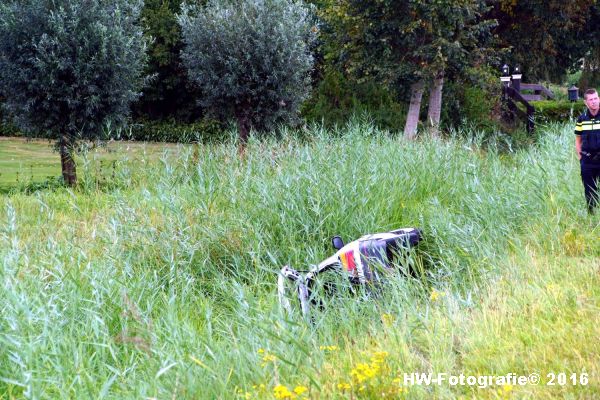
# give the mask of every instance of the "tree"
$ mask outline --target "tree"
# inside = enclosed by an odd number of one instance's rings
[[[572,67],[572,71],[581,70],[581,75],[578,82],[569,81],[569,84],[577,84],[582,92],[590,88],[600,88],[600,49],[596,45],[598,36],[600,33],[600,27],[597,22],[600,17],[600,6],[595,4],[588,10],[586,25],[583,29],[583,33],[580,37],[580,41],[584,47],[583,56],[576,60]]]
[[[345,65],[344,69],[350,73],[366,76],[377,76],[379,80],[386,83],[410,88],[410,101],[404,136],[411,138],[415,137],[423,94],[427,85],[431,83],[428,121],[436,133],[440,120],[444,76],[449,68],[460,69],[475,62],[482,62],[480,58],[482,45],[489,37],[494,21],[482,17],[488,9],[485,0],[413,0],[400,2],[393,0],[349,0],[331,1],[324,14],[327,25],[326,31],[331,32],[335,46],[340,53],[339,60]]]
[[[250,129],[268,129],[278,122],[287,122],[295,119],[300,104],[307,97],[310,87],[310,72],[313,62],[311,48],[317,29],[311,22],[311,16],[308,9],[301,1],[285,0],[244,0],[237,2],[229,0],[212,0],[204,7],[184,6],[179,19],[182,29],[185,46],[182,55],[191,79],[197,83],[202,92],[201,106],[225,117],[234,117],[237,122],[241,149],[246,143]]]
[[[593,10],[595,1],[583,0],[577,0],[565,1],[561,0],[531,1],[500,0],[495,2],[493,7],[488,16],[497,20],[499,25],[493,31],[499,38],[498,48],[510,49],[510,53],[504,61],[512,65],[519,64],[529,80],[547,80],[561,83],[567,71],[591,48],[596,46],[597,34],[592,39],[587,34],[597,29],[597,14]]]
[[[489,10],[485,0],[423,0],[411,2],[413,19],[412,24],[416,27],[414,32],[423,44],[415,49],[415,53],[420,59],[421,65],[429,68],[430,72],[428,77],[431,82],[429,97],[428,113],[427,122],[432,129],[433,133],[437,134],[440,121],[444,80],[448,70],[461,70],[468,66],[485,61],[484,52],[487,41],[491,38],[490,31],[496,22],[484,17],[485,12]]]
[[[135,116],[152,119],[174,118],[178,120],[190,121],[198,117],[199,108],[196,104],[197,95],[187,77],[186,71],[181,59],[181,52],[183,45],[181,30],[176,16],[181,10],[182,0],[145,0],[141,15],[141,21],[144,28],[144,33],[150,42],[148,46],[148,63],[145,73],[153,78],[150,85],[144,88],[142,96],[134,105],[133,110]]]
[[[76,167],[73,156],[78,139],[99,139],[105,125],[110,122],[114,126],[124,123],[129,111],[129,103],[140,95],[135,91],[143,84],[142,71],[145,60],[145,42],[142,31],[137,22],[142,3],[137,0],[9,0],[0,4],[0,92],[6,95],[5,107],[18,126],[26,132],[43,132],[56,139],[61,159],[62,173],[65,183],[71,186],[77,184]]]

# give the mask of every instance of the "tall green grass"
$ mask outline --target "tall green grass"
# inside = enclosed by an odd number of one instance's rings
[[[277,385],[306,387],[308,391],[296,398],[380,398],[383,393],[401,398],[509,397],[590,397],[598,393],[597,345],[592,344],[599,320],[598,217],[586,216],[570,126],[548,125],[533,147],[507,152],[498,143],[457,137],[409,142],[357,122],[331,133],[317,128],[302,132],[285,132],[276,139],[252,140],[242,159],[234,143],[180,147],[158,159],[142,155],[136,162],[121,158],[101,180],[95,163],[80,164],[80,185],[76,190],[60,189],[2,196],[0,202],[0,305],[0,395],[9,398],[273,398]],[[328,239],[336,233],[347,239],[404,226],[420,226],[426,238],[414,255],[424,272],[416,277],[392,276],[380,296],[368,299],[341,294],[341,300],[330,299],[311,325],[278,310],[275,274],[284,263],[302,269],[332,254]],[[592,373],[590,385],[555,389],[526,387],[482,389],[463,387],[402,387],[394,380],[400,373],[414,371],[503,373],[562,367]],[[359,363],[367,364],[375,376],[361,381]],[[544,331],[562,328],[554,335]]]

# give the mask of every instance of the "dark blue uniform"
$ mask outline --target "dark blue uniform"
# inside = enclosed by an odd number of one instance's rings
[[[581,158],[580,162],[581,168],[581,175],[584,187],[588,208],[591,212],[598,204],[598,181],[600,178],[600,112],[594,116],[591,115],[588,109],[578,118],[575,130],[575,134],[581,136]]]

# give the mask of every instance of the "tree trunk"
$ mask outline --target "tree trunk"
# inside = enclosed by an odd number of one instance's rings
[[[411,98],[404,131],[404,134],[407,139],[414,139],[416,135],[417,131],[417,127],[419,120],[420,109],[422,97],[424,89],[424,84],[423,80],[421,80],[411,85]]]
[[[444,75],[443,71],[438,74],[434,80],[430,91],[428,113],[428,125],[430,126],[432,135],[435,137],[439,137],[439,127],[441,114],[442,98],[442,92],[444,81]]]
[[[238,150],[241,156],[245,153],[245,151],[249,135],[250,127],[250,122],[246,112],[242,111],[240,112],[236,112],[237,126],[238,124],[239,145]]]
[[[61,160],[61,164],[63,179],[66,184],[70,187],[75,186],[77,182],[76,169],[76,165],[73,156],[73,144],[71,140],[65,134],[61,134],[59,141],[59,149]]]

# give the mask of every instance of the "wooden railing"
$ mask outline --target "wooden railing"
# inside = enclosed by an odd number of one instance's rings
[[[522,119],[526,121],[527,131],[530,134],[534,132],[535,128],[535,119],[534,121],[535,107],[518,91],[512,87],[505,87],[504,89],[505,97],[508,108],[513,114],[518,116]],[[514,101],[520,102],[525,108],[525,112],[520,109]]]
[[[554,99],[554,94],[548,89],[542,85],[538,84],[533,84],[521,83],[519,92],[526,90],[533,90],[535,94],[525,94],[521,93],[523,98],[528,101],[538,101],[543,99],[543,96],[550,99]]]
[[[535,119],[534,121],[535,107],[529,102],[542,100],[543,97],[553,99],[554,95],[551,91],[542,85],[538,84],[533,84],[521,83],[521,73],[510,76],[503,76],[501,79],[503,83],[503,113],[502,118],[508,121],[513,121],[515,116],[517,116],[526,121],[527,131],[531,134],[535,129]],[[531,90],[535,94],[525,94],[520,92],[524,90]],[[524,106],[525,112],[517,106],[517,102]]]

